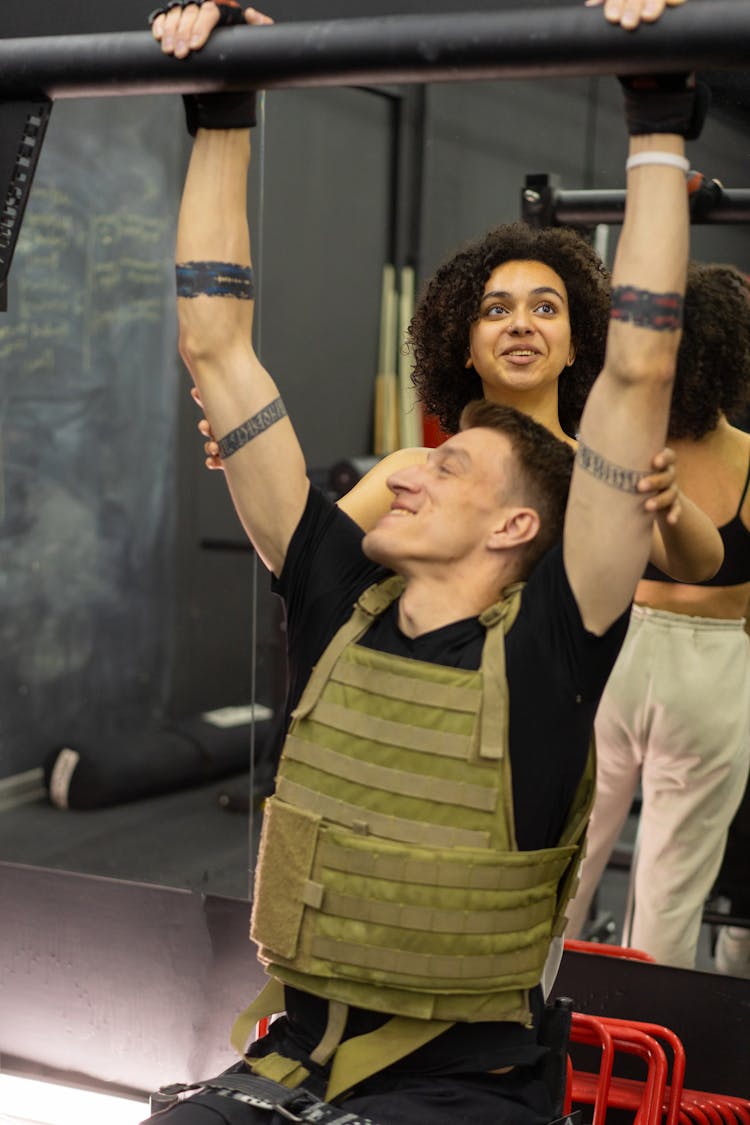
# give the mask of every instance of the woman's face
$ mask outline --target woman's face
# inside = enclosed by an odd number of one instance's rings
[[[566,286],[558,274],[544,263],[534,260],[511,260],[497,267],[487,279],[477,319],[470,326],[468,367],[473,367],[483,383],[485,398],[517,406],[517,399],[536,391],[536,397],[556,394],[557,382],[561,373],[574,359]]]

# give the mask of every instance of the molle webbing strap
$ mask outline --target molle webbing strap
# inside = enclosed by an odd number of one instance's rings
[[[489,847],[489,832],[425,823],[364,809],[359,805],[350,804],[338,798],[317,792],[281,776],[277,782],[276,795],[291,805],[304,808],[327,819],[331,819],[356,831],[369,832],[388,839],[437,847]]]
[[[552,857],[541,861],[536,858],[530,864],[521,853],[503,857],[503,867],[501,871],[494,855],[488,853],[488,863],[469,867],[458,857],[453,861],[443,858],[428,860],[413,857],[405,860],[400,855],[391,857],[384,848],[376,855],[370,852],[359,852],[327,841],[320,844],[318,855],[324,867],[352,874],[438,888],[460,888],[470,890],[514,890],[525,889],[538,881],[549,881],[559,870],[560,859]]]
[[[540,952],[537,944],[522,949],[512,948],[506,953],[495,953],[482,955],[422,953],[368,946],[316,935],[312,942],[312,953],[323,959],[368,970],[387,971],[389,981],[396,981],[402,975],[428,980],[438,978],[467,983],[486,981],[540,970]]]
[[[402,676],[380,669],[364,668],[341,660],[330,677],[340,683],[353,687],[369,690],[393,699],[412,702],[414,698],[414,687],[412,681],[405,681]],[[455,687],[451,684],[428,681],[419,681],[419,698],[421,703],[442,708],[449,711],[454,710],[462,712],[466,710],[466,689],[462,687]]]
[[[310,766],[338,777],[366,784],[370,787],[405,796],[425,796],[436,803],[455,804],[492,813],[498,803],[496,790],[487,786],[417,774],[352,758],[314,743],[291,736],[286,740],[284,751],[287,758]]]
[[[292,712],[292,718],[302,718],[312,710],[341,654],[346,647],[360,638],[369,628],[376,616],[384,612],[391,603],[399,597],[405,586],[405,580],[396,575],[383,582],[369,587],[360,597],[351,616],[338,631],[322,654],[313,670],[296,708]]]
[[[380,718],[370,714],[364,715],[339,706],[322,698],[316,706],[315,719],[336,730],[355,737],[363,737],[388,745],[396,744],[408,749],[424,753],[466,760],[471,752],[465,737],[431,729],[425,729]],[[419,693],[420,684],[412,680],[411,702]]]
[[[327,911],[339,917],[377,924],[424,931],[428,933],[469,934],[514,932],[526,925],[539,925],[549,916],[547,903],[542,901],[531,906],[473,913],[464,910],[394,903],[342,894],[325,889],[319,884],[308,884],[303,893],[306,902],[319,909],[324,899]]]

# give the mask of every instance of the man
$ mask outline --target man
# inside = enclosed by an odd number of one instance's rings
[[[630,601],[648,555],[653,514],[648,467],[664,442],[680,323],[688,228],[682,136],[694,111],[691,91],[658,88],[644,98],[630,95],[631,153],[627,213],[614,270],[613,314],[604,369],[587,403],[566,507],[571,452],[537,424],[513,411],[482,403],[471,406],[461,431],[419,464],[391,476],[392,508],[366,536],[308,483],[303,456],[277,387],[251,347],[253,281],[245,206],[250,142],[234,108],[195,99],[197,133],[180,212],[177,247],[180,347],[219,445],[237,512],[287,606],[290,664],[289,726],[274,797],[268,802],[254,896],[252,934],[273,983],[235,1030],[240,1051],[256,1018],[272,1010],[287,1013],[251,1051],[251,1072],[342,1106],[347,1121],[540,1125],[553,1115],[540,1074],[541,972],[553,938],[562,932],[591,796],[590,737],[596,706],[623,638]],[[199,1094],[162,1114],[169,1122],[266,1121],[255,1095],[237,1092],[226,1078],[223,1089]],[[154,27],[166,50],[182,56],[201,45],[217,20],[212,3],[159,16]],[[565,283],[550,269],[538,285],[565,305]],[[289,273],[290,308],[311,282]],[[634,7],[645,19],[646,0],[634,0],[617,19],[630,26]]]

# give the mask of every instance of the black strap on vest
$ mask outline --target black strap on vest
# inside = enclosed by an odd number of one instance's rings
[[[269,1125],[283,1122],[300,1123],[313,1122],[317,1125],[379,1125],[373,1121],[348,1112],[343,1108],[319,1100],[309,1092],[301,1087],[290,1089],[272,1080],[248,1073],[227,1073],[214,1078],[191,1084],[174,1084],[160,1088],[159,1092],[151,1096],[151,1113],[170,1108],[178,1102],[180,1094],[195,1090],[207,1090],[225,1094],[245,1103],[253,1109],[265,1110],[276,1115],[273,1119],[269,1119]]]

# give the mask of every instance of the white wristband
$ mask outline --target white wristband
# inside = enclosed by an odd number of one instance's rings
[[[690,164],[687,158],[672,153],[660,151],[646,151],[630,156],[626,161],[626,171],[644,165],[666,165],[678,168],[687,175],[690,170]]]

